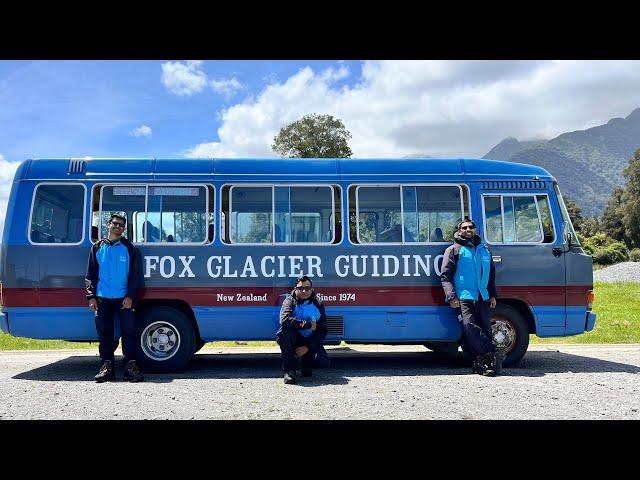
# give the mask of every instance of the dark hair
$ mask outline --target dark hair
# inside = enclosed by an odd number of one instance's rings
[[[296,285],[301,282],[303,282],[308,281],[312,287],[312,281],[308,276],[304,275],[296,279]]]
[[[113,218],[117,218],[122,220],[126,227],[127,220],[126,222],[126,218],[122,215],[114,213],[115,214],[112,214],[109,220],[109,222],[112,222]]]
[[[471,223],[474,229],[477,228],[476,223],[472,220],[467,217],[464,220],[460,221],[457,225],[457,230],[459,231],[462,224],[467,223]]]

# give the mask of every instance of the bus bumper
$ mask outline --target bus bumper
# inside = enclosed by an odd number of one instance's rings
[[[5,333],[7,334],[9,333],[8,316],[6,313],[0,313],[0,330]]]
[[[593,312],[587,310],[585,326],[585,331],[590,331],[594,328],[597,315]]]

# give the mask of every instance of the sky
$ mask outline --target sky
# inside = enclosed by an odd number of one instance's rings
[[[481,157],[505,137],[513,136],[521,140],[550,139],[562,133],[600,125],[615,117],[625,117],[640,105],[640,61],[479,61],[329,61],[246,61],[0,61],[0,234],[12,179],[18,163],[28,158],[66,157],[142,157],[173,158],[208,157],[275,157],[270,147],[279,129],[309,113],[328,114],[340,119],[353,136],[350,143],[354,158],[422,156],[441,157]]]

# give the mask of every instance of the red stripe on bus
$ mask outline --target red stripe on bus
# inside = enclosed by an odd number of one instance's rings
[[[445,306],[443,289],[439,286],[430,286],[356,287],[320,287],[317,292],[328,298],[323,302],[328,306]],[[193,306],[277,306],[280,302],[280,295],[288,293],[289,289],[265,287],[152,287],[143,289],[141,299],[173,299],[182,300]],[[568,286],[558,286],[498,286],[498,297],[505,299],[519,299],[530,305],[561,306],[587,306],[587,292],[593,289],[592,285]],[[4,307],[77,307],[86,306],[85,290],[81,288],[3,288]]]

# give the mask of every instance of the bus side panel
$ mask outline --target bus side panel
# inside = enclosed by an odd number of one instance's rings
[[[343,317],[344,327],[344,335],[339,337],[328,334],[327,340],[365,341],[412,341],[421,342],[430,340],[447,341],[457,341],[460,336],[460,326],[454,310],[448,307],[396,307],[392,306],[358,307],[335,307],[327,306],[327,315]],[[269,307],[202,307],[193,307],[201,337],[204,341],[225,340],[275,340],[275,334],[279,326],[279,308]]]
[[[26,337],[40,339],[91,340],[96,340],[97,336],[93,312],[86,307],[16,307],[6,309],[10,334],[16,337]],[[119,337],[119,325],[116,325],[116,333]]]
[[[461,329],[454,310],[449,307],[384,307],[336,308],[331,310],[332,314],[344,315],[344,340],[349,341],[380,341],[380,339],[395,341],[415,341],[419,342],[432,340],[445,341],[457,341],[460,337]]]

